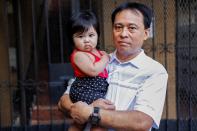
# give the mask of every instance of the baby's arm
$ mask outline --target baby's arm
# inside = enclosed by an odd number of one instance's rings
[[[102,52],[103,55],[101,56],[101,60],[95,63],[94,62],[90,57],[91,56],[87,56],[89,55],[83,52],[76,52],[76,54],[74,56],[74,61],[75,63],[81,71],[90,76],[96,76],[101,72],[104,70],[108,63],[109,59],[109,58],[108,54],[103,51]]]

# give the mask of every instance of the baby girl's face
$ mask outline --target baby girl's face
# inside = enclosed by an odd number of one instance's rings
[[[78,33],[75,33],[73,36],[73,40],[76,48],[83,51],[92,51],[92,49],[96,48],[98,39],[98,35],[94,28],[93,27],[92,25],[88,30],[88,31],[81,33],[82,32]]]

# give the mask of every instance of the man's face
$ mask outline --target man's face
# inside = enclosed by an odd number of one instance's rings
[[[113,27],[113,37],[115,46],[117,50],[117,54],[120,56],[124,56],[133,58],[134,57],[138,54],[143,44],[143,41],[147,39],[148,35],[149,29],[145,29],[143,21],[143,16],[139,11],[135,10],[123,10],[116,15]]]

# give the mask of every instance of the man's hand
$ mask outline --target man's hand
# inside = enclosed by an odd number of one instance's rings
[[[98,100],[94,101],[91,105],[94,107],[99,107],[103,109],[110,110],[115,110],[115,105],[110,101],[106,99],[100,98]]]
[[[76,123],[83,124],[88,121],[88,119],[93,110],[93,107],[89,105],[86,103],[80,101],[75,103],[71,106],[70,110],[70,114],[73,119]]]
[[[115,110],[115,106],[114,105],[111,101],[104,99],[101,98],[95,101],[90,105],[86,104],[88,103],[82,102],[80,101],[75,103],[71,105],[70,111],[70,115],[73,119],[76,122],[80,124],[83,124],[88,121],[89,116],[90,116],[93,111],[93,107],[97,106],[98,107],[99,107],[103,109],[110,110]]]

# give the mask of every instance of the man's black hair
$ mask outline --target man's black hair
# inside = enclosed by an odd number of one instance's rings
[[[113,24],[114,24],[115,18],[118,13],[124,10],[136,10],[140,12],[143,16],[144,23],[145,29],[151,28],[150,27],[152,21],[153,13],[152,9],[151,9],[147,6],[143,4],[134,2],[126,2],[120,5],[116,8],[115,9],[112,13],[111,19],[112,23]]]

